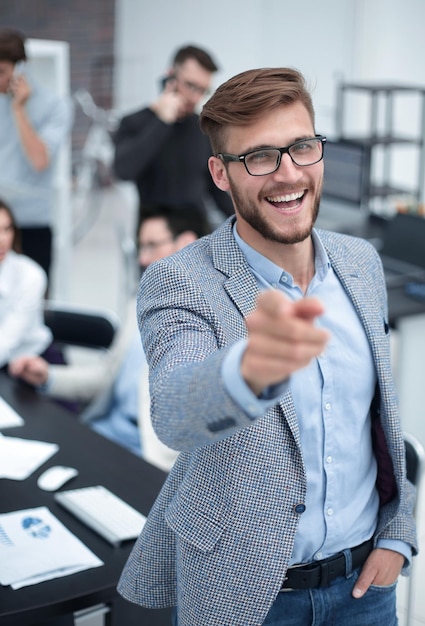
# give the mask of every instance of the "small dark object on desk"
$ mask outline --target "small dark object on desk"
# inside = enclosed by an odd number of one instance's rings
[[[408,282],[405,286],[405,293],[410,297],[421,302],[425,302],[425,282]]]

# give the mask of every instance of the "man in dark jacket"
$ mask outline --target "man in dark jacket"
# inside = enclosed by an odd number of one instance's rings
[[[177,51],[167,75],[163,81],[163,89],[158,99],[148,107],[124,117],[121,121],[115,137],[115,156],[114,169],[118,178],[135,182],[138,190],[141,214],[145,205],[164,204],[177,206],[190,204],[207,213],[210,217],[217,214],[217,208],[224,217],[234,213],[229,195],[217,189],[210,177],[207,163],[211,153],[209,140],[200,130],[198,116],[195,112],[197,106],[210,89],[213,75],[219,68],[207,52],[194,46],[186,46]]]

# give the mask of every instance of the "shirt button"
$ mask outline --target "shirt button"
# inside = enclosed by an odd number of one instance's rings
[[[288,282],[288,277],[286,275],[282,275],[280,279],[280,281],[285,283]]]
[[[333,510],[332,508],[328,508],[327,510],[327,514],[330,516],[332,516],[334,511]]]
[[[326,461],[328,464],[332,463],[333,459],[332,460],[332,456],[328,456],[326,457]]]
[[[323,558],[323,554],[322,552],[318,552],[317,554],[316,552],[315,559],[317,560],[321,560]]]
[[[294,509],[295,513],[300,514],[304,513],[306,509],[306,506],[302,503],[298,503],[298,504],[294,506]]]
[[[328,412],[331,408],[331,405],[329,402],[325,404],[325,408]]]

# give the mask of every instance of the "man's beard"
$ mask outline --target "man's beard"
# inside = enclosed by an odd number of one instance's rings
[[[265,239],[269,241],[285,244],[294,244],[299,243],[310,237],[313,227],[318,217],[321,194],[321,185],[318,190],[314,201],[313,210],[310,224],[304,227],[300,227],[287,233],[282,232],[272,225],[261,212],[257,205],[253,201],[244,199],[242,195],[233,183],[229,177],[229,184],[233,200],[240,216],[255,230]],[[288,226],[289,225],[290,215],[288,218]]]

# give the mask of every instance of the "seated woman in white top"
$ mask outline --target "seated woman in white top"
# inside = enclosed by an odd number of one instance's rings
[[[44,325],[43,316],[44,297],[47,285],[47,278],[45,273],[39,265],[29,258],[20,254],[19,241],[19,231],[11,211],[4,202],[0,199],[0,368],[5,366],[9,361],[23,354],[43,355],[52,342],[51,331]]]

